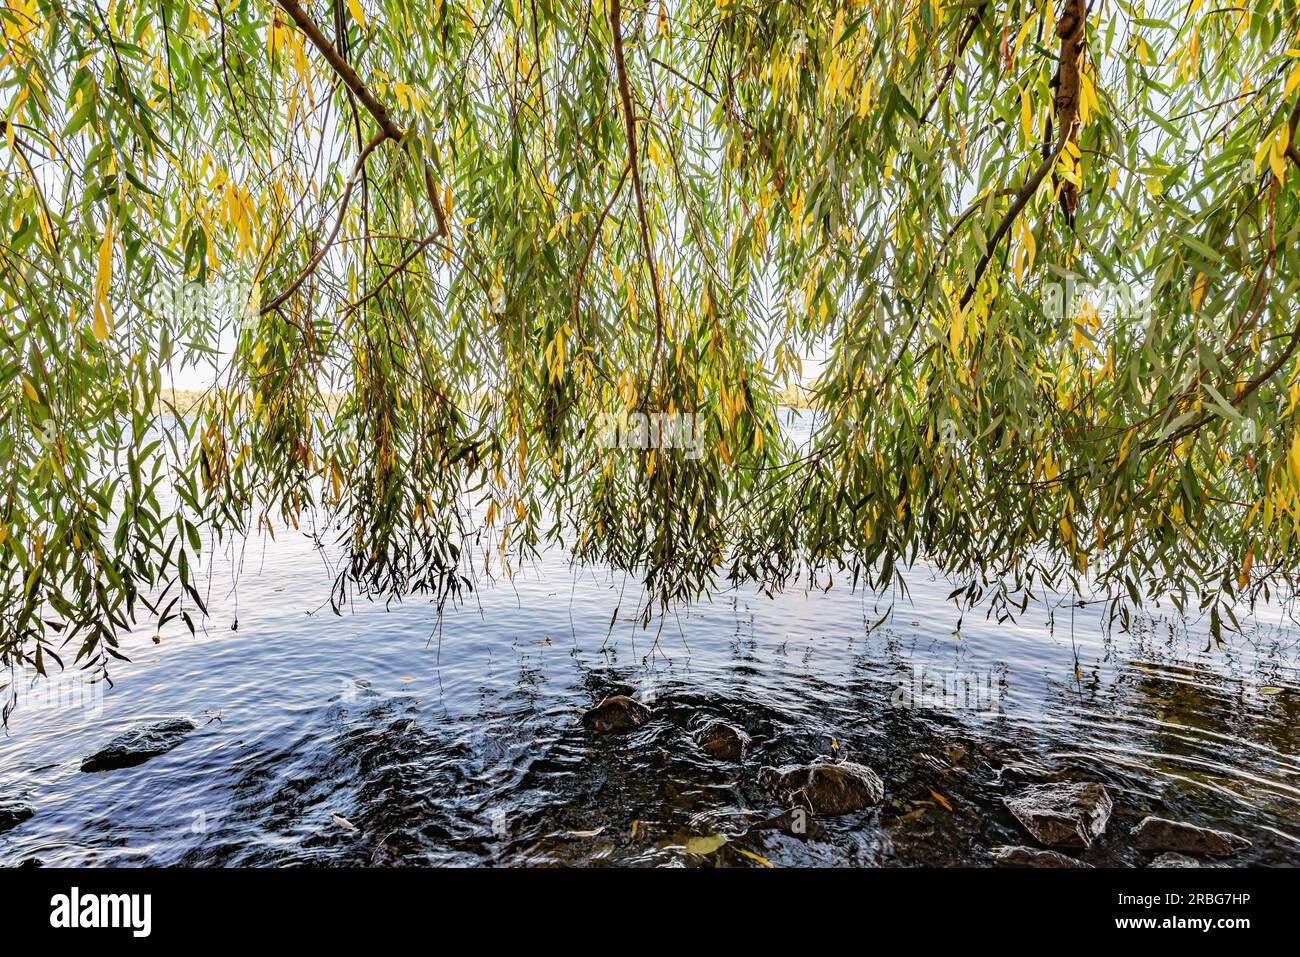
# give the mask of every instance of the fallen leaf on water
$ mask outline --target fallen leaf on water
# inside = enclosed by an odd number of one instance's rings
[[[967,752],[965,748],[959,745],[948,748],[947,755],[950,761],[954,764],[960,762],[966,756]]]
[[[339,826],[350,831],[357,831],[358,829],[355,825],[346,818],[336,813],[332,813],[331,816],[332,820]]]
[[[757,862],[767,868],[773,868],[774,866],[769,860],[753,852],[742,849],[737,849],[740,854]]]
[[[929,789],[929,793],[947,810],[950,812],[954,811],[952,804],[942,795],[933,789]]]
[[[635,838],[637,834],[639,825],[639,820],[633,820],[631,826],[631,830],[630,834],[631,838]]]
[[[1264,686],[1259,689],[1259,693],[1262,695],[1271,696],[1281,694],[1286,690],[1282,687],[1276,686]]]
[[[727,843],[726,838],[718,835],[690,837],[686,842],[684,848],[685,853],[697,855],[706,855],[711,854]]]
[[[160,634],[156,634],[152,636],[152,640],[154,644],[160,644],[162,639]]]
[[[414,676],[410,675],[404,675],[399,678],[403,682],[409,683],[415,680]]]
[[[833,752],[838,751],[839,747],[838,741],[832,736],[830,745]]]
[[[577,838],[592,838],[597,836],[602,833],[605,828],[603,826],[589,830],[571,830],[565,832],[567,836]]]

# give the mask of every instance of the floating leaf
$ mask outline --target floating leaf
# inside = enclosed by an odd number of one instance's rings
[[[769,868],[775,867],[768,859],[758,854],[741,848],[737,848],[738,853],[745,857],[755,861],[764,867]]]
[[[696,855],[710,855],[727,843],[727,839],[718,835],[690,837],[684,845],[684,853]]]

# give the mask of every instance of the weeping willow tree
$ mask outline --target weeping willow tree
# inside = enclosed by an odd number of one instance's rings
[[[49,657],[102,667],[131,626],[197,620],[205,611],[197,576],[214,551],[242,536],[313,529],[343,554],[333,599],[426,594],[439,604],[550,547],[642,578],[646,616],[730,582],[889,585],[915,561],[928,561],[956,582],[955,601],[1009,613],[1050,588],[1104,595],[1116,615],[1161,596],[1209,614],[1216,638],[1242,602],[1289,591],[1300,530],[1297,233],[1300,228],[1300,6],[1293,0],[1215,6],[1200,0],[796,0],[4,0],[0,44],[0,310],[0,661],[45,670]],[[698,455],[611,443],[598,421],[631,413],[693,414],[702,432]],[[813,437],[796,445],[782,428],[777,407],[809,356],[818,358]],[[175,406],[174,376],[208,361],[218,372],[197,405]]]

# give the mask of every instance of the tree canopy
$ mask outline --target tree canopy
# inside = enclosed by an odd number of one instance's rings
[[[1103,594],[1117,614],[1159,595],[1209,613],[1216,638],[1240,600],[1289,591],[1300,531],[1297,233],[1300,228],[1300,25],[1296,0],[1218,6],[1199,0],[900,0],[5,0],[0,8],[0,311],[0,462],[0,661],[45,668],[49,656],[100,666],[134,622],[194,621],[205,611],[196,576],[213,550],[243,535],[309,531],[345,553],[333,597],[427,594],[440,604],[548,546],[641,576],[654,612],[730,582],[888,585],[911,563],[929,561],[955,582],[954,600],[1007,615],[1049,588]],[[699,415],[701,455],[607,447],[597,420],[632,412]],[[793,443],[777,416],[784,388],[809,381],[818,422],[808,443]],[[220,373],[194,409],[174,405],[174,375],[209,361]]]

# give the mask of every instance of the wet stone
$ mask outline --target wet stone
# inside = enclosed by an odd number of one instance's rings
[[[15,801],[0,801],[0,833],[13,829],[34,815],[34,810],[30,805]]]
[[[604,699],[597,705],[583,714],[581,722],[587,730],[597,733],[620,733],[633,730],[643,725],[650,719],[651,711],[644,705],[624,695],[614,695]]]
[[[1202,866],[1196,859],[1174,852],[1166,852],[1155,857],[1150,863],[1149,867],[1162,868],[1198,868]]]
[[[1006,846],[995,848],[991,853],[996,863],[1002,866],[1041,868],[1092,868],[1090,864],[1076,859],[1057,851],[1023,846]]]
[[[796,807],[765,819],[753,825],[754,830],[776,830],[798,839],[828,842],[831,838],[829,832],[813,818],[806,808]]]
[[[713,757],[728,761],[741,761],[750,742],[750,738],[746,733],[720,720],[710,720],[695,731],[695,739],[702,749]]]
[[[1053,784],[1030,786],[1014,796],[1003,799],[1006,806],[1021,824],[1042,844],[1057,847],[1089,847],[1104,831],[1114,805],[1105,787],[1097,782],[1071,784]]]
[[[81,766],[82,772],[99,772],[131,767],[141,764],[153,757],[163,754],[177,747],[198,725],[189,718],[176,718],[157,722],[127,731],[113,739],[102,749],[83,759]]]
[[[805,806],[814,814],[836,815],[848,813],[881,803],[884,796],[884,786],[877,774],[869,768],[853,762],[843,762],[786,766],[779,768],[763,767],[759,773],[760,783],[798,806]]]
[[[1152,816],[1147,816],[1132,831],[1133,844],[1140,849],[1217,856],[1226,856],[1253,846],[1250,841],[1234,834]]]

